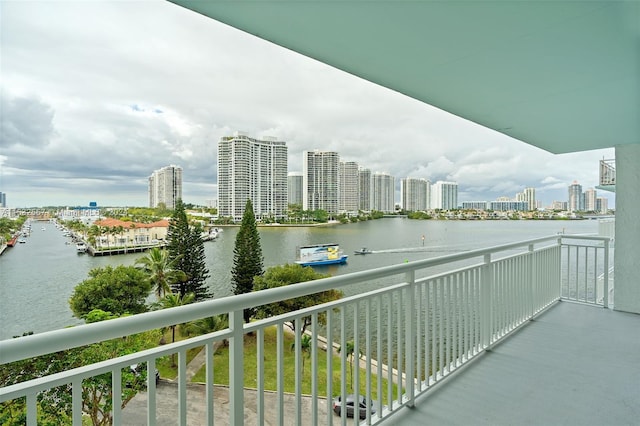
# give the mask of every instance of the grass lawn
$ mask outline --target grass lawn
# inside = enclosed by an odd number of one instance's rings
[[[264,334],[264,385],[266,390],[276,390],[277,379],[276,375],[277,365],[276,327],[269,327]],[[245,335],[244,386],[250,388],[257,388],[257,354],[256,335]],[[294,336],[289,333],[284,333],[284,392],[295,393],[295,352],[290,349],[294,341]],[[214,383],[224,385],[229,385],[229,351],[228,347],[221,346],[214,355]],[[326,351],[318,349],[318,394],[326,397],[327,387],[327,360]],[[339,395],[341,387],[340,382],[341,357],[333,355],[333,372],[332,376],[333,396]],[[302,393],[311,394],[311,359],[305,356],[304,363],[304,371],[302,383]],[[206,382],[205,367],[203,366],[191,380],[195,382]],[[361,368],[360,393],[366,394],[365,370]],[[372,397],[377,400],[377,376],[372,375]],[[347,365],[347,391],[351,393],[350,367]],[[387,397],[387,380],[383,380],[383,402]],[[395,384],[392,392],[397,393]]]

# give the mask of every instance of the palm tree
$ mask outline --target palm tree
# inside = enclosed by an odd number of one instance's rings
[[[147,256],[137,259],[135,263],[139,268],[143,270],[149,275],[149,279],[154,287],[158,300],[162,299],[167,293],[171,293],[171,285],[186,279],[186,273],[175,268],[178,259],[170,259],[167,250],[154,247],[148,252]]]
[[[179,294],[173,293],[169,293],[164,296],[157,304],[163,309],[176,307],[186,305],[193,302],[195,299],[195,295],[192,293],[188,293],[181,297]],[[172,333],[172,343],[175,342],[175,334],[178,324],[174,324],[170,326]],[[176,367],[175,360],[175,353],[172,353],[172,367]]]
[[[349,340],[351,341],[346,342],[345,353],[346,351],[347,360],[349,361],[351,382],[350,385],[351,390],[353,391],[353,366],[355,358],[355,344],[353,340]],[[362,353],[359,350],[358,359],[362,358]],[[341,345],[338,349],[339,354],[342,350]]]
[[[300,341],[300,349],[302,356],[302,373],[304,376],[305,357],[310,357],[311,351],[311,337],[306,334],[302,334]],[[296,346],[295,342],[291,344],[291,350],[294,351]]]

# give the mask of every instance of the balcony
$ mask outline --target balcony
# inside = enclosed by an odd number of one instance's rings
[[[599,176],[599,184],[597,188],[611,192],[615,192],[616,180],[616,176],[615,159],[600,159]]]
[[[0,388],[0,402],[26,398],[27,425],[37,424],[37,394],[53,387],[67,386],[73,400],[68,410],[74,424],[82,425],[82,380],[106,373],[111,376],[114,424],[339,424],[354,424],[334,414],[326,397],[350,393],[348,383],[374,401],[375,414],[366,413],[365,424],[633,424],[640,415],[637,401],[640,366],[637,362],[640,340],[636,338],[640,316],[603,309],[610,305],[613,290],[609,238],[559,235],[291,285],[286,287],[205,302],[0,342],[1,364],[220,314],[229,314],[228,329]],[[251,307],[366,282],[368,291],[341,300],[247,324],[242,323],[242,310]],[[122,410],[123,371],[135,363],[145,363],[152,378],[158,358],[177,353],[178,379],[157,384],[153,381]],[[225,339],[229,344],[228,386],[187,384],[187,350],[204,346],[207,384],[215,383],[213,349]],[[284,363],[286,323],[311,317],[310,335],[312,343],[309,359],[297,348],[292,368]],[[249,334],[256,337],[257,353],[254,370],[245,365],[243,340]],[[330,351],[326,341],[345,349],[352,340],[354,354],[363,354],[351,379],[347,351]],[[275,390],[265,388],[265,361],[272,360],[278,384]],[[265,352],[265,333],[274,329],[277,342],[275,353]],[[305,375],[312,377],[311,390],[302,390],[303,361]],[[285,392],[283,382],[292,374],[295,384],[292,392]],[[302,333],[294,333],[294,348],[301,347]],[[245,375],[255,379],[255,387],[245,388]]]

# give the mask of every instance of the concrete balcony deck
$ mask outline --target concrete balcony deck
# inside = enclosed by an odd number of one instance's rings
[[[415,408],[404,408],[381,424],[387,425],[637,425],[640,418],[640,315],[624,313],[601,308],[568,302],[560,302],[513,335],[492,349],[417,400]]]

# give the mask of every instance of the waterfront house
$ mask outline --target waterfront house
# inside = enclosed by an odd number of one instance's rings
[[[128,247],[153,244],[166,240],[169,225],[169,221],[164,219],[150,223],[143,223],[127,221],[111,218],[99,219],[93,223],[100,231],[100,235],[94,236],[97,248],[103,247]]]
[[[299,382],[303,354],[295,352],[295,391],[286,397],[281,386],[265,400],[262,342],[265,327],[276,326],[281,340],[285,321],[327,315],[327,337],[344,347],[353,336],[344,332],[351,323],[355,336],[354,353],[364,352],[367,359],[385,356],[394,367],[383,372],[381,364],[364,363],[364,373],[354,375],[355,386],[382,394],[380,377],[389,378],[387,398],[379,399],[375,415],[366,414],[366,424],[636,424],[639,417],[640,289],[638,278],[640,228],[636,224],[640,201],[636,191],[640,184],[640,37],[640,3],[600,1],[545,2],[534,1],[466,2],[370,2],[298,1],[228,2],[173,0],[184,7],[554,153],[572,152],[616,146],[615,294],[612,285],[610,238],[562,235],[378,269],[232,297],[0,342],[3,363],[222,313],[229,313],[228,329],[18,385],[0,388],[0,401],[26,397],[28,424],[35,426],[38,391],[72,382],[74,424],[82,425],[82,378],[109,372],[115,382],[113,423],[123,424],[120,389],[122,368],[145,361],[151,378],[157,357],[178,353],[179,372],[170,401],[157,397],[155,381],[149,380],[146,395],[147,424],[156,424],[158,415],[173,406],[169,421],[181,424],[242,424],[250,417],[253,424],[346,424],[330,412],[315,383],[310,393],[304,396]],[[395,277],[395,284],[334,303],[243,325],[243,309],[383,277]],[[186,350],[205,345],[207,357],[207,385],[200,400],[186,384]],[[230,344],[229,388],[213,388],[213,344],[225,340]],[[243,337],[255,333],[258,344],[257,372],[244,371]],[[330,395],[346,394],[346,353],[341,352],[341,386],[322,389]],[[307,368],[317,378],[320,351],[313,346]],[[284,382],[283,345],[279,346],[277,371],[279,384]],[[254,393],[244,391],[244,374],[255,376]],[[312,339],[318,338],[319,328],[311,327]],[[203,416],[196,419],[198,405],[203,408]]]

